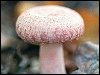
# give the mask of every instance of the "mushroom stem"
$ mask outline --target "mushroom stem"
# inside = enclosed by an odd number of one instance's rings
[[[40,51],[40,64],[41,74],[66,74],[64,60],[63,48],[62,44],[55,43],[57,44],[51,43],[53,44],[41,44]]]

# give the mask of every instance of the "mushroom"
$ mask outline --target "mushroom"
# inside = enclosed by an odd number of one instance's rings
[[[73,39],[77,38],[83,34],[84,30],[84,23],[82,17],[75,11],[69,8],[61,6],[55,5],[43,5],[45,6],[40,6],[32,8],[28,10],[27,10],[21,14],[18,18],[17,22],[16,23],[16,29],[17,33],[24,41],[29,42],[33,44],[40,44],[40,58],[39,56],[40,62],[40,68],[41,74],[66,74],[64,60],[63,48],[62,44],[66,41],[71,41]]]

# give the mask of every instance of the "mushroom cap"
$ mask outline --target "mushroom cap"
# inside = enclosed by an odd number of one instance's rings
[[[16,30],[18,35],[25,41],[27,41],[31,43],[62,43],[69,40],[69,41],[74,39],[77,38],[83,34],[84,30],[84,22],[81,16],[75,11],[69,8],[61,6],[53,5],[44,5],[46,6],[42,6],[34,7],[30,9],[23,12],[18,18],[16,24]]]

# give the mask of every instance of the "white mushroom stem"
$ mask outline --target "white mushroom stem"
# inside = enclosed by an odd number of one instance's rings
[[[40,64],[41,74],[66,74],[64,60],[63,48],[62,44],[61,44],[55,43],[57,44],[41,44],[40,51]]]

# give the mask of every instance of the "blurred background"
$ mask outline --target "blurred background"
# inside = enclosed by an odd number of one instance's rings
[[[67,58],[66,50],[70,50],[68,51],[73,54],[80,45],[85,42],[89,41],[95,44],[99,45],[99,1],[1,1],[1,73],[4,74],[38,74],[40,73],[39,64],[39,45],[33,45],[25,42],[18,37],[16,33],[16,21],[19,15],[24,11],[32,7],[34,7],[44,5],[59,5],[63,6],[68,7],[77,11],[83,17],[85,24],[85,30],[84,35],[79,38],[78,40],[74,40],[70,43],[71,42],[65,42],[63,45],[64,49],[64,53],[65,63]]]

